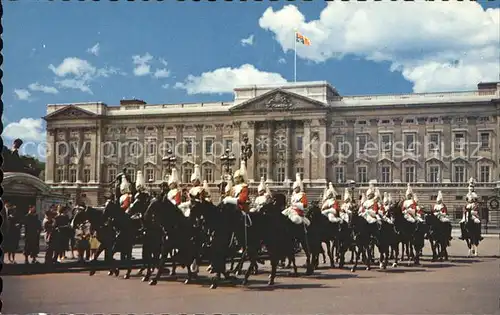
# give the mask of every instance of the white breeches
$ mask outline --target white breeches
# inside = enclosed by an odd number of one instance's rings
[[[476,224],[480,224],[481,222],[480,217],[479,219],[478,214],[476,211],[472,211],[474,212],[471,212],[472,219]],[[466,222],[466,214],[464,213],[462,218],[460,222],[458,223],[462,223]]]
[[[282,214],[286,216],[295,224],[304,224],[307,226],[311,225],[310,224],[310,221],[305,217],[298,215],[298,213],[292,208],[294,207],[290,207],[282,211]]]
[[[189,201],[185,201],[187,202],[180,203],[178,206],[178,207],[183,213],[185,217],[189,217],[190,215],[190,208],[191,202]]]
[[[386,223],[393,224],[394,224],[394,223],[393,219],[385,215],[383,217],[382,215],[382,220],[386,222]]]
[[[424,220],[421,216],[417,215],[413,216],[411,214],[407,213],[403,215],[405,216],[404,217],[408,222],[413,223],[420,222],[420,223],[424,222]]]
[[[371,215],[366,212],[362,214],[362,217],[370,224],[372,224],[378,222],[379,222],[380,224],[381,220],[380,216],[376,215],[375,217]]]
[[[441,222],[445,223],[449,223],[451,221],[449,217],[445,214],[440,212],[435,212],[434,214]]]
[[[264,205],[256,205],[256,206],[250,209],[249,212],[260,212],[260,211]]]

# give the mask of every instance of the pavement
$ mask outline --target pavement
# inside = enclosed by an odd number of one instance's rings
[[[183,284],[185,271],[180,269],[178,277],[163,277],[156,287],[140,281],[139,275],[127,280],[110,276],[102,270],[92,277],[85,273],[3,276],[4,291],[2,297],[4,314],[52,313],[123,314],[169,313],[216,314],[500,314],[500,238],[485,238],[479,248],[480,257],[466,258],[467,250],[464,241],[453,241],[449,249],[450,261],[433,263],[425,256],[421,266],[402,265],[382,270],[374,269],[367,272],[361,264],[355,274],[348,270],[330,269],[324,265],[311,276],[303,276],[304,268],[298,268],[302,276],[295,278],[287,275],[285,270],[280,270],[274,287],[267,286],[269,264],[261,266],[262,274],[251,276],[249,286],[243,286],[238,282],[224,281],[217,290],[209,290],[208,275],[203,267],[197,282],[187,285]],[[427,255],[431,252],[427,245],[423,255]],[[299,258],[299,264],[303,264],[303,258]],[[135,255],[141,254],[137,249]]]

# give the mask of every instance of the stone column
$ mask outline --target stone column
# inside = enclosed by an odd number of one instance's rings
[[[69,182],[69,174],[71,159],[71,146],[70,135],[70,131],[69,129],[65,129],[64,131],[65,135],[65,143],[69,146],[67,146],[69,151],[65,158],[65,163],[62,167],[64,168],[64,177],[63,181],[65,182]]]
[[[397,165],[391,167],[393,182],[397,183],[401,183],[403,178],[403,166],[401,162],[402,158],[401,152],[397,152],[397,156],[393,154],[393,159]],[[402,130],[402,125],[403,117],[397,117],[393,119],[394,123],[393,143],[404,143],[403,135]],[[401,146],[397,149],[401,151]],[[393,144],[393,153],[395,148]]]
[[[295,179],[295,171],[293,171],[294,162],[293,159],[293,148],[294,144],[293,139],[294,139],[293,134],[293,122],[294,121],[290,120],[285,122],[286,134],[285,160],[285,178],[294,181]]]
[[[84,156],[85,143],[84,138],[84,130],[85,129],[82,128],[78,129],[77,154],[77,167],[76,182],[80,184],[83,180],[83,176]]]
[[[139,145],[136,152],[139,156],[134,158],[135,159],[137,164],[138,170],[142,170],[144,176],[146,176],[144,166],[145,168],[145,156],[147,148],[146,149],[145,142],[145,126],[137,126],[138,134],[138,145]],[[150,178],[145,178],[146,183],[149,179]],[[143,150],[139,150],[139,148],[141,149]]]
[[[235,165],[234,168],[235,171],[240,168],[241,158],[241,145],[242,141],[240,129],[241,125],[241,122],[237,121],[236,120],[233,124],[233,153],[236,159]],[[237,144],[235,148],[234,144]]]
[[[311,173],[311,136],[312,138],[311,129],[311,120],[304,120],[303,123],[304,132],[303,135],[303,152],[304,174],[304,181],[305,183],[309,183],[311,179],[312,174]]]
[[[100,151],[101,147],[101,138],[99,128],[92,127],[94,128],[90,128],[90,142],[91,144],[90,149],[91,159],[92,163],[96,163],[90,169],[91,174],[90,175],[90,183],[95,184],[100,182],[100,175],[102,167],[102,163],[100,163],[101,159],[101,155]]]
[[[215,163],[217,167],[215,168],[214,175],[214,179],[216,182],[220,180],[221,177],[224,172],[220,159],[221,156],[224,152],[223,134],[224,124],[215,124],[215,126],[216,132],[215,137],[214,156],[215,156],[214,163]]]
[[[439,156],[443,161],[446,167],[442,167],[443,182],[451,182],[453,178],[453,173],[454,171],[452,163],[454,138],[453,138],[451,122],[452,120],[450,116],[446,116],[441,118],[443,123],[442,127],[443,131],[440,135],[440,140]],[[466,180],[468,179],[466,173],[465,175]]]
[[[52,128],[47,129],[47,141],[46,156],[45,177],[45,181],[48,185],[54,183],[55,178],[57,154],[56,149],[56,142],[55,140],[56,130]]]
[[[176,154],[178,159],[177,161],[180,166],[178,170],[181,183],[184,179],[184,171],[183,166],[185,153],[184,152],[184,147],[182,144],[184,140],[183,137],[183,133],[184,125],[180,124],[178,124],[173,127],[175,127],[176,135]]]
[[[477,163],[476,164],[477,158],[470,155],[475,154],[477,155],[477,152],[473,152],[477,149],[477,143],[479,142],[478,135],[477,121],[477,117],[473,116],[467,116],[467,123],[468,135],[466,132],[466,139],[465,158],[469,161],[468,170],[468,177],[465,179],[472,177],[477,181],[479,181],[479,176],[480,176]],[[494,138],[491,133],[490,138],[490,142]],[[490,173],[493,173],[493,169],[490,169]],[[453,142],[453,136],[452,139]]]
[[[344,140],[346,142],[350,145],[349,148],[352,151],[348,152],[344,153],[349,155],[345,158],[342,159],[346,162],[345,167],[345,177],[346,181],[351,180],[357,181],[356,167],[355,165],[357,145],[357,138],[355,130],[355,124],[356,120],[354,118],[346,119],[347,128],[346,133]]]
[[[126,132],[127,128],[125,127],[120,127],[120,134],[118,143],[117,154],[118,154],[117,159],[119,168],[119,172],[123,168],[125,164],[126,156],[129,153],[124,149],[128,147],[128,145],[126,142]]]
[[[427,117],[418,117],[417,120],[418,124],[417,127],[417,131],[416,140],[418,144],[416,150],[416,159],[419,161],[420,165],[416,164],[417,178],[417,182],[427,182],[428,178],[427,174],[427,170],[426,159],[428,158],[425,145],[426,143],[426,125]],[[442,174],[440,174],[441,177],[442,179]],[[423,156],[423,158],[419,157]]]
[[[201,165],[203,158],[203,131],[204,125],[202,124],[198,124],[194,126],[195,128],[195,133],[194,152],[193,156],[195,163],[199,163]]]
[[[257,153],[255,145],[256,144],[255,127],[255,122],[253,121],[247,121],[246,124],[247,124],[247,128],[248,144],[250,144],[252,148],[252,155],[247,161],[247,171],[249,179],[249,180],[256,181],[257,175],[255,169],[256,171],[256,163],[257,159],[255,157]],[[257,180],[260,181],[260,178]]]
[[[157,168],[155,176],[156,180],[162,181],[164,179],[163,177],[164,172],[165,174],[164,168],[165,166],[162,160],[163,156],[163,153],[166,153],[164,141],[163,130],[164,126],[162,125],[157,125],[155,126],[156,130],[156,156],[155,160],[157,161]]]
[[[319,126],[318,133],[319,148],[318,157],[317,164],[318,162],[318,171],[316,177],[318,183],[327,182],[326,174],[327,156],[329,154],[328,150],[328,146],[326,145],[327,141],[327,119],[319,119],[318,122]]]
[[[267,132],[268,130],[267,138],[267,142],[268,146],[267,151],[268,151],[267,164],[267,179],[274,181],[273,163],[274,157],[274,129],[275,125],[273,120],[269,120],[268,122],[267,120]]]

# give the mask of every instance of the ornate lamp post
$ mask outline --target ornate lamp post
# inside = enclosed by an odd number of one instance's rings
[[[247,160],[252,157],[253,152],[252,149],[252,145],[248,143],[249,141],[248,134],[245,133],[243,136],[243,143],[241,146],[241,158],[245,163],[246,165]]]
[[[236,159],[233,153],[232,154],[229,148],[225,150],[225,152],[220,158],[223,168],[224,170],[225,168],[225,172],[229,174],[232,174],[231,166],[233,166]]]
[[[352,180],[349,180],[348,183],[348,185],[351,191],[351,194],[353,201],[357,201],[356,200],[354,197],[354,193],[356,186],[356,181]]]

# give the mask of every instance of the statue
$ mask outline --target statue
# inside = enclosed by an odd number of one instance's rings
[[[5,145],[3,148],[2,153],[4,160],[2,168],[4,172],[17,172],[29,174],[33,176],[38,177],[42,170],[35,167],[31,164],[25,163],[22,158],[19,154],[19,150],[23,144],[22,140],[18,138],[14,140],[13,144],[12,149],[8,149]]]

